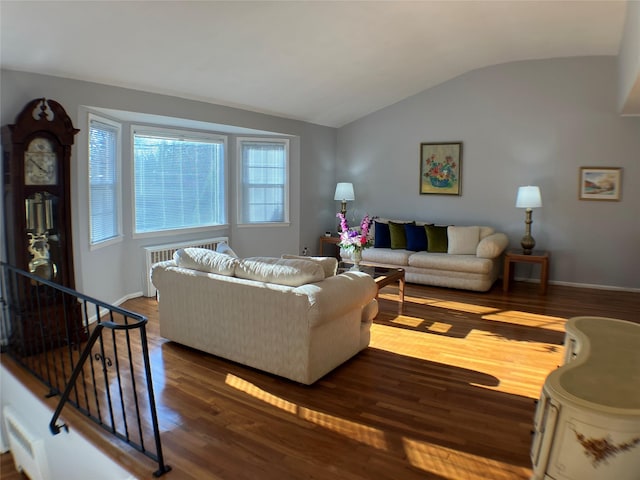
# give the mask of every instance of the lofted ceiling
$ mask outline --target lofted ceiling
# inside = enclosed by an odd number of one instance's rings
[[[97,82],[219,104],[337,127],[474,69],[512,61],[591,55],[618,55],[623,30],[626,2],[622,1],[349,1],[228,1],[43,1],[0,1],[0,60],[2,68]]]

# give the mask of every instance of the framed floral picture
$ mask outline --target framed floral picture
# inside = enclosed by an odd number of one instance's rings
[[[621,189],[622,169],[617,167],[580,167],[579,190],[579,200],[586,200],[620,201],[621,196]]]
[[[461,195],[461,176],[462,142],[452,142],[448,143],[420,143],[420,194],[436,194],[457,195]]]

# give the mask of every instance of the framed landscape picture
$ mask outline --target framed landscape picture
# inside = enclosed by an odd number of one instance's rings
[[[586,200],[620,201],[621,196],[621,181],[622,169],[614,167],[580,167],[579,190],[579,200]]]
[[[447,143],[420,143],[420,194],[434,194],[457,195],[461,195],[461,176],[462,142],[451,142]]]

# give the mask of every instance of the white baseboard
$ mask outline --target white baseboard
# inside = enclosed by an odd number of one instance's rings
[[[600,290],[621,291],[635,293],[640,293],[640,288],[635,288],[612,286],[607,285],[591,284],[573,282],[557,281],[548,281],[549,285],[555,285],[566,286],[575,288],[596,289]],[[515,281],[519,281],[533,283],[540,283],[540,279],[523,278],[515,277]]]
[[[112,303],[111,305],[115,306],[119,306],[126,302],[126,301],[131,299],[136,298],[143,296],[143,293],[141,291],[129,294],[128,294]],[[95,323],[97,319],[97,315],[94,314],[88,318],[88,323],[91,324]],[[102,316],[107,314],[109,310],[100,307],[100,315]]]
[[[559,285],[579,288],[596,289],[603,290],[620,291],[636,293],[640,293],[640,288],[619,287],[615,286],[592,284],[588,284],[571,282],[555,281],[551,281],[548,283],[555,285]]]
[[[114,302],[113,305],[118,306],[119,306],[124,303],[128,300],[135,298],[137,298],[143,296],[143,292],[142,291],[138,291],[130,294],[128,294]]]

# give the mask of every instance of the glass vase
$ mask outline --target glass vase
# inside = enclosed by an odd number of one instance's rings
[[[360,271],[360,264],[362,260],[362,249],[356,248],[355,248],[353,252],[353,262],[354,264],[351,270],[356,271]]]

